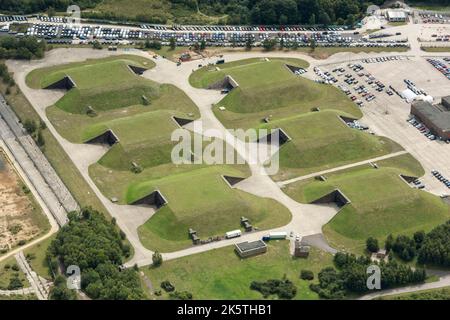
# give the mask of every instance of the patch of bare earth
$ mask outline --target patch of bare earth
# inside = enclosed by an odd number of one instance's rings
[[[40,232],[39,228],[33,220],[33,216],[38,209],[27,194],[28,191],[12,166],[7,160],[2,152],[0,152],[0,160],[3,164],[0,168],[0,251],[6,251],[37,236]]]

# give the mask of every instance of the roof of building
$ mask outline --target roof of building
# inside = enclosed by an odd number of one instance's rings
[[[443,131],[450,131],[450,112],[445,111],[437,106],[435,106],[428,102],[422,101],[417,101],[413,103],[414,108],[420,112],[424,116],[435,125]]]
[[[389,18],[398,19],[406,19],[406,13],[404,11],[394,10],[388,10],[388,12],[387,13]]]
[[[258,241],[248,242],[244,242],[236,244],[236,248],[237,247],[239,251],[244,252],[250,251],[258,249],[267,247],[266,243],[265,242],[261,240],[256,240]]]

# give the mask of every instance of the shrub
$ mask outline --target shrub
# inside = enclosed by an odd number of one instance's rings
[[[175,288],[170,282],[171,281],[166,280],[162,282],[161,283],[161,288],[167,292],[172,292],[176,289]]]
[[[312,271],[308,270],[301,270],[300,277],[302,280],[306,280],[310,281],[314,279],[314,273]]]

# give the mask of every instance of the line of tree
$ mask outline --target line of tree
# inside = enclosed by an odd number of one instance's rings
[[[450,267],[450,221],[438,226],[428,233],[421,231],[415,232],[412,237],[401,235],[394,237],[391,235],[388,236],[385,243],[385,249],[388,251],[392,251],[400,259],[407,262],[411,261],[417,257],[417,263],[424,265],[428,264],[440,267]]]
[[[58,232],[57,236],[50,246],[47,253],[47,261],[59,285],[55,287],[58,294],[53,297],[65,296],[64,284],[58,277],[58,267],[61,263],[65,270],[69,265],[77,265],[81,271],[81,288],[91,299],[126,300],[135,300],[144,298],[138,274],[135,268],[121,270],[121,266],[124,260],[131,255],[131,247],[125,243],[125,236],[124,232],[119,232],[115,224],[115,220],[107,221],[102,214],[90,208],[84,208],[80,213],[74,212],[69,214],[69,223]]]
[[[386,289],[409,284],[420,283],[424,281],[426,277],[426,272],[422,269],[416,269],[414,270],[410,267],[399,263],[394,260],[387,262],[382,261],[378,263],[371,261],[369,257],[363,256],[356,257],[355,255],[346,253],[337,253],[334,258],[334,263],[336,267],[328,267],[321,270],[318,275],[319,284],[311,284],[310,289],[318,293],[321,298],[328,299],[343,299],[350,294],[362,294],[368,292],[367,281],[368,276],[367,272],[367,268],[371,265],[377,264],[380,268],[381,272],[381,288]]]
[[[450,220],[448,222],[437,227],[430,232],[425,236],[422,244],[418,252],[418,262],[422,264],[431,264],[437,266],[446,267],[450,267]]]
[[[174,11],[181,8],[188,12],[197,12],[198,9],[207,15],[224,16],[220,19],[219,24],[255,24],[276,25],[299,24],[321,24],[325,25],[336,24],[342,25],[344,24],[351,25],[365,14],[368,4],[381,5],[384,0],[373,0],[369,1],[363,0],[166,0],[171,6]],[[16,13],[26,13],[39,12],[51,10],[64,11],[72,1],[68,0],[42,0],[38,1],[24,0],[1,0],[0,9]],[[126,21],[131,19],[136,21],[152,23],[167,23],[170,15],[159,14],[151,15],[138,15],[134,17],[116,12],[104,12],[97,10],[83,12],[83,17],[87,18],[96,19]],[[197,15],[175,16],[175,23],[199,23]],[[81,0],[76,3],[83,9],[95,8],[102,0]]]
[[[0,37],[0,59],[20,59],[24,60],[39,59],[44,57],[46,49],[47,49],[46,42],[38,39],[34,37],[26,37],[18,38],[10,36]]]

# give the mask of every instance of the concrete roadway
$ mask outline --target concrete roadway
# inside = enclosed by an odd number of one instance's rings
[[[446,287],[450,287],[450,273],[448,273],[440,277],[438,281],[434,282],[426,283],[415,285],[408,286],[392,289],[378,291],[359,297],[358,300],[370,300],[378,298],[383,296],[387,296],[414,292],[426,290],[442,288]]]

